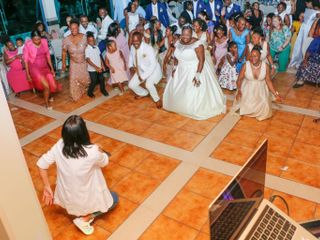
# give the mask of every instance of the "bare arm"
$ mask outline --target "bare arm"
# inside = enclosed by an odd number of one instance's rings
[[[55,76],[55,72],[53,67],[50,55],[48,56],[47,57],[47,62],[50,68],[53,75]]]
[[[163,62],[163,72],[165,77],[167,75],[165,74],[167,70],[167,65],[169,61],[169,60],[171,57],[174,50],[174,48],[172,47],[170,47],[167,52]]]
[[[66,61],[67,51],[68,50],[64,49],[62,51],[62,67],[61,71],[63,72],[66,71]]]
[[[8,65],[18,58],[18,55],[15,56],[10,58],[9,57],[5,51],[4,53],[4,61],[6,65]]]
[[[53,193],[51,189],[48,175],[48,171],[45,169],[39,168],[39,170],[40,176],[43,182],[44,186],[43,198],[42,199],[45,203],[47,205],[51,205],[53,202]]]
[[[125,58],[121,50],[119,50],[120,54],[121,59],[122,58],[124,65],[125,70],[127,70],[127,67]]]
[[[237,92],[236,99],[239,100],[242,96],[241,88],[243,79],[244,79],[246,70],[246,65],[245,63],[242,67],[237,80]]]
[[[314,35],[316,29],[317,23],[319,19],[318,17],[313,23],[309,32],[308,37],[312,37],[313,39]]]
[[[278,100],[282,101],[281,100],[281,96],[279,94],[275,89],[271,80],[270,74],[270,70],[267,66],[266,71],[266,83],[268,87],[271,92],[277,99]]]
[[[86,58],[87,63],[94,68],[95,68],[97,72],[101,72],[102,70],[102,69],[93,63],[90,59],[91,58]]]
[[[126,28],[126,30],[129,34],[129,27],[128,29],[129,23],[129,18],[128,14],[125,14]]]
[[[205,56],[204,52],[204,48],[203,45],[201,45],[195,49],[196,54],[199,61],[197,71],[199,73],[201,73],[204,65]]]

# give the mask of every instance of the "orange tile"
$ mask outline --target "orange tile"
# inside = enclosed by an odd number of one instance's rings
[[[45,135],[44,136],[39,138],[32,142],[24,146],[23,149],[24,149],[35,155],[39,157],[43,154],[47,152],[57,141],[57,140]]]
[[[197,240],[210,240],[210,235],[200,232],[196,238],[194,239]]]
[[[299,114],[295,113],[281,111],[277,111],[272,118],[272,121],[276,120],[277,121],[284,122],[282,123],[296,125],[300,126],[303,120],[304,116],[304,115]]]
[[[103,125],[105,125],[109,127],[116,128],[117,128],[121,125],[127,122],[131,121],[130,117],[117,113],[110,113],[103,118],[97,121],[99,123]]]
[[[254,118],[245,117],[241,117],[241,118],[235,126],[236,129],[241,129],[245,131],[250,131],[263,133],[266,129],[268,126],[270,122],[270,120],[259,121]]]
[[[147,121],[153,122],[157,122],[158,119],[163,115],[163,111],[153,107],[148,107],[143,111],[139,112],[139,113],[136,117],[136,118],[141,119]]]
[[[207,120],[199,121],[191,119],[190,118],[186,124],[181,127],[181,130],[183,130],[201,135],[205,136],[209,134],[212,129],[214,128],[217,123],[212,122]]]
[[[173,136],[166,140],[165,139],[165,143],[170,145],[174,146],[190,151],[194,149],[203,139],[204,137],[198,134],[196,134],[181,130],[179,130],[175,132]]]
[[[26,136],[32,132],[32,130],[20,125],[16,124],[15,125],[16,131],[19,139],[20,139]]]
[[[98,226],[102,228],[111,233],[115,231],[128,217],[137,207],[137,204],[136,204],[131,201],[127,200],[127,199],[120,196],[118,205],[112,210],[111,211],[104,214],[97,218],[94,222],[94,226]]]
[[[113,154],[114,153],[119,150],[126,145],[125,144],[125,143],[115,140],[111,138],[105,137],[101,138],[95,143],[99,146],[99,147],[105,151],[106,151]]]
[[[208,207],[212,200],[199,195],[185,189],[183,189],[169,204],[163,212],[164,215],[193,228],[200,230],[203,225],[205,224],[208,219]]]
[[[284,104],[292,106],[304,108],[308,108],[309,104],[310,106],[311,100],[312,99],[306,98],[298,98],[300,99],[292,98],[286,98],[283,102]]]
[[[320,186],[319,178],[320,174],[320,167],[317,167],[313,165],[310,165],[306,163],[289,158],[287,161],[286,166],[288,166],[288,170],[282,172],[281,177],[301,183],[319,188]]]
[[[62,136],[62,132],[61,134],[62,128],[62,126],[59,127],[53,130],[46,134],[48,136],[57,140],[59,140]]]
[[[95,143],[99,141],[100,139],[104,137],[104,136],[91,131],[89,131],[89,135],[91,143]]]
[[[309,144],[317,146],[320,146],[319,135],[320,137],[320,131],[313,129],[305,128],[301,128],[297,136],[297,141],[298,141]]]
[[[316,203],[300,198],[281,192],[276,191],[272,194],[275,195],[279,195],[283,197],[286,201],[288,204],[290,213],[290,217],[297,221],[298,222],[313,219],[315,210],[316,208]],[[279,198],[276,198],[276,199],[273,203],[284,212],[286,213],[287,212],[284,204]]]
[[[261,136],[261,134],[256,132],[243,131],[243,130],[232,129],[230,133],[225,137],[224,141],[227,142],[238,145],[250,148],[255,148],[256,145],[258,141]]]
[[[320,131],[320,123],[316,123],[312,121],[316,119],[315,117],[305,116],[303,121],[302,126],[304,128],[308,128]]]
[[[280,176],[282,172],[281,168],[285,166],[286,166],[286,158],[284,157],[274,155],[270,153],[268,153],[267,158],[267,170],[266,168],[267,173],[277,176]]]
[[[77,239],[86,240],[104,240],[108,238],[111,234],[109,232],[98,226],[97,226],[93,223],[94,224],[90,224],[94,227],[94,231],[92,235],[87,236],[85,235],[73,224],[68,225],[60,234],[55,237],[54,236],[54,240],[73,240]]]
[[[149,128],[152,124],[151,122],[138,119],[131,119],[131,120],[126,122],[118,127],[118,129],[129,133],[137,135],[141,135],[145,130]]]
[[[163,126],[155,123],[146,130],[141,136],[147,138],[157,141],[162,142],[164,142],[173,135],[176,130],[175,128]]]
[[[185,117],[177,114],[176,113],[166,112],[163,109],[163,113],[162,115],[157,121],[157,123],[162,125],[171,127],[175,128],[179,128],[186,124],[187,122],[190,118]]]
[[[208,219],[201,229],[201,233],[204,233],[209,235],[210,233],[209,219]]]
[[[43,210],[48,226],[52,236],[54,237],[56,236],[64,230],[68,225],[72,224],[72,221],[73,217],[69,215],[68,214],[64,209],[56,205],[51,205],[53,206],[46,206]]]
[[[249,148],[241,146],[240,146],[226,142],[222,142],[218,147],[211,155],[211,157],[221,160],[227,161],[238,165],[243,165],[248,159],[251,155],[253,153],[254,149]]]
[[[109,112],[103,109],[97,108],[95,108],[83,114],[81,114],[81,117],[87,120],[91,121],[96,122],[101,119],[105,117],[105,116],[109,114]]]
[[[198,194],[207,198],[214,199],[226,185],[229,181],[230,181],[231,177],[215,172],[202,168],[200,168],[192,177],[186,185],[185,188],[187,190]]]
[[[319,219],[320,219],[320,204],[318,204],[316,208],[316,209],[315,213],[314,218]]]
[[[309,105],[308,108],[308,109],[317,110],[317,112],[320,108],[320,100],[312,100]]]
[[[131,169],[121,166],[118,164],[113,162],[109,162],[109,164],[105,167],[102,170],[103,173],[107,183],[108,187],[111,188],[120,181],[124,178],[131,173]]]
[[[219,115],[218,115],[214,117],[208,119],[206,120],[214,123],[217,123],[221,121],[225,116],[225,114],[221,114]]]
[[[123,166],[128,168],[133,169],[139,165],[143,160],[151,154],[152,153],[148,151],[138,147],[131,145],[127,144],[117,152],[111,156],[110,160],[115,162]]]
[[[166,240],[171,239],[188,240],[192,240],[197,236],[198,232],[194,229],[187,226],[172,219],[162,215],[160,215],[153,223],[143,234],[139,239],[140,240]]]
[[[308,144],[307,144],[297,141],[296,140],[290,152],[289,157],[292,158],[305,162],[316,165],[320,166],[320,146],[316,146]]]
[[[288,124],[281,121],[275,120],[273,120],[267,129],[265,133],[266,136],[273,136],[277,137],[281,136],[283,138],[287,138],[294,139],[298,133],[300,126]]]
[[[115,112],[116,112],[129,117],[135,117],[139,115],[140,113],[144,111],[143,109],[139,108],[138,103],[127,103],[122,106],[118,108],[117,108]]]
[[[178,165],[180,161],[167,157],[157,154],[154,153],[150,155],[136,168],[136,171],[149,176],[160,180],[164,180]]]
[[[160,181],[156,179],[150,177],[137,172],[133,172],[123,179],[113,187],[113,190],[119,194],[119,195],[124,197],[136,203],[141,203],[150,193],[156,189],[156,188],[160,183]]]
[[[291,148],[293,144],[293,139],[287,138],[283,138],[280,136],[274,136],[262,135],[262,136],[258,142],[257,146],[261,144],[265,139],[268,139],[268,153],[270,153],[273,155],[284,157],[287,157]]]
[[[39,157],[36,156],[27,151],[24,150],[23,152],[29,171],[29,172],[32,178],[33,178],[39,177],[39,172],[38,168],[36,164],[39,158]]]

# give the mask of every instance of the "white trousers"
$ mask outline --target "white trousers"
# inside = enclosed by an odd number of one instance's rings
[[[157,64],[157,66],[152,74],[145,81],[145,85],[147,89],[147,90],[139,85],[143,84],[142,83],[139,79],[137,73],[135,73],[129,82],[129,83],[128,87],[133,91],[139,96],[146,96],[150,93],[151,96],[154,102],[158,102],[160,99],[157,90],[155,86],[156,85],[158,84],[162,77],[162,73],[161,68],[159,64]]]

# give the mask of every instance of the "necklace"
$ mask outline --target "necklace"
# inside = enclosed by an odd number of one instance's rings
[[[261,63],[260,61],[258,65],[251,64],[254,69],[259,69],[261,67]]]

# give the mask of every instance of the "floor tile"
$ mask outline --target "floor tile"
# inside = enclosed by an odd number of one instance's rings
[[[155,123],[146,130],[141,136],[147,138],[157,141],[162,142],[164,142],[173,135],[176,130],[175,128],[163,126]]]
[[[153,222],[153,223],[143,234],[139,239],[140,240],[166,240],[171,239],[188,240],[192,240],[197,236],[198,232],[198,231],[174,220],[168,217],[161,215]]]
[[[110,113],[101,119],[96,122],[106,126],[114,128],[118,128],[121,125],[129,121],[130,121],[130,117],[117,113]]]
[[[23,126],[16,124],[15,123],[15,128],[19,139],[20,139],[26,136],[31,133],[32,133],[32,130]]]
[[[214,199],[226,185],[229,181],[230,181],[231,177],[215,172],[202,168],[200,168],[192,177],[186,185],[185,188],[187,190],[198,194],[207,198]]]
[[[61,127],[59,127],[53,130],[46,134],[48,136],[57,140],[59,140],[62,136],[62,132],[61,134],[62,129],[62,125]]]
[[[258,141],[261,136],[261,134],[256,132],[251,132],[240,130],[234,129],[225,137],[224,141],[234,144],[250,148],[254,148],[256,145]]]
[[[209,134],[212,129],[214,128],[217,123],[216,123],[206,120],[199,121],[191,119],[189,120],[188,120],[186,124],[181,127],[181,130],[183,130],[201,135],[205,136]]]
[[[287,157],[293,144],[293,141],[295,140],[288,138],[283,138],[280,136],[274,136],[262,135],[257,145],[258,147],[266,138],[268,141],[268,152],[273,154],[274,155],[283,157]]]
[[[301,128],[297,136],[297,141],[298,141],[309,144],[317,146],[320,146],[319,135],[320,137],[320,131],[313,129],[305,128]]]
[[[290,158],[293,158],[301,161],[320,166],[320,146],[316,146],[308,144],[303,143],[298,141],[295,141],[289,155]]]
[[[85,112],[87,113],[81,114],[81,117],[85,119],[86,120],[87,120],[91,121],[96,122],[103,118],[109,114],[109,112],[103,109],[97,108],[98,107],[91,109],[92,110]]]
[[[194,239],[197,240],[210,240],[210,235],[200,232],[196,238]]]
[[[157,123],[162,125],[171,127],[175,128],[179,128],[183,126],[189,119],[189,118],[179,115],[175,113],[167,112],[163,112],[162,116],[157,120]]]
[[[242,129],[246,131],[260,132],[261,133],[265,132],[265,131],[268,126],[270,122],[270,120],[259,121],[254,118],[245,117],[241,117],[241,118],[235,126],[236,129]]]
[[[283,197],[285,199],[288,204],[289,208],[289,216],[298,222],[313,219],[314,214],[316,207],[316,203],[308,201],[304,199],[293,196],[282,192],[275,191],[274,190],[273,195],[279,195]],[[277,197],[273,203],[284,212],[287,213],[286,208],[283,202],[278,198]]]
[[[158,180],[137,172],[133,172],[123,179],[113,187],[113,190],[119,194],[119,195],[124,197],[130,200],[135,203],[140,203],[153,192],[160,183],[160,181]]]
[[[47,152],[57,141],[57,140],[45,135],[44,136],[39,138],[32,142],[24,146],[23,149],[24,149],[35,155],[39,157],[43,154]]]
[[[308,108],[314,110],[319,111],[320,107],[320,100],[312,100],[309,105]]]
[[[63,230],[60,234],[55,237],[54,236],[54,240],[73,240],[77,239],[86,240],[106,240],[111,234],[109,232],[98,226],[97,226],[93,223],[94,224],[90,224],[94,227],[94,231],[92,235],[87,236],[82,233],[74,224],[71,224],[64,229]]]
[[[166,144],[174,146],[190,151],[194,149],[202,140],[204,137],[198,134],[196,134],[181,130],[176,131],[173,136],[166,140],[165,141]]]
[[[277,137],[281,136],[281,138],[285,138],[294,139],[298,133],[300,126],[288,124],[281,121],[275,120],[273,120],[267,129],[265,133],[265,135],[269,136],[273,136]]]
[[[101,149],[102,149],[107,152],[111,153],[112,154],[119,150],[126,145],[124,144],[126,143],[121,142],[111,138],[105,137],[98,139],[96,143]]]
[[[281,175],[282,178],[284,178],[301,183],[320,188],[320,183],[319,179],[320,173],[320,167],[319,167],[305,163],[289,158],[286,163],[286,166],[288,166],[288,170],[283,172]]]
[[[304,108],[308,108],[309,104],[310,106],[311,100],[310,98],[302,98],[298,99],[292,98],[285,98],[283,102],[284,104],[297,107]]]
[[[136,117],[136,118],[141,119],[147,121],[153,122],[157,122],[158,119],[162,116],[163,116],[163,111],[153,107],[148,107],[143,111],[139,112],[139,113]]]
[[[128,144],[127,144],[123,147],[117,152],[111,156],[110,160],[119,164],[125,167],[132,169],[136,168],[143,160],[151,154],[151,152],[135,146]]]
[[[222,142],[218,147],[211,155],[211,157],[221,160],[223,160],[239,165],[243,165],[248,159],[251,155],[253,153],[254,149],[249,148],[226,142]]]
[[[212,200],[199,195],[184,189],[180,192],[176,196],[169,204],[163,212],[164,215],[193,228],[200,230],[203,225],[204,225],[208,218],[208,207]]]
[[[295,113],[281,111],[277,111],[272,118],[272,121],[277,120],[275,121],[280,121],[284,123],[289,124],[300,126],[304,118],[304,115],[299,114]]]
[[[277,176],[280,176],[282,172],[281,167],[282,169],[285,165],[286,167],[286,157],[279,156],[268,153],[267,156],[267,170],[266,168],[267,173]]]
[[[113,162],[109,162],[109,164],[105,167],[102,170],[103,173],[107,183],[108,187],[112,190],[113,186],[123,179],[124,178],[131,173],[131,169],[129,169],[118,164]]]
[[[308,128],[320,131],[320,123],[318,123],[312,122],[316,119],[315,117],[305,116],[303,121],[302,126],[304,128]]]
[[[129,133],[137,135],[141,135],[145,130],[149,128],[152,124],[151,122],[138,119],[131,119],[131,120],[124,123],[118,127],[118,129]]]
[[[137,204],[136,204],[129,200],[120,196],[118,205],[112,210],[102,215],[95,220],[94,225],[97,225],[109,232],[111,233],[115,231],[129,216],[137,207]]]
[[[136,169],[136,171],[149,176],[156,179],[163,180],[177,167],[180,162],[180,161],[167,157],[157,154],[154,153],[150,155],[145,159],[143,161]]]
[[[316,219],[320,219],[320,204],[318,204],[316,208],[316,209],[314,217]]]

